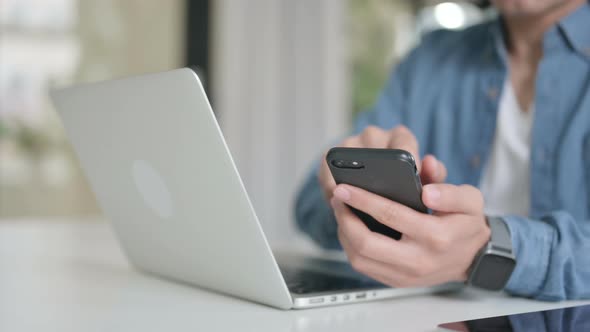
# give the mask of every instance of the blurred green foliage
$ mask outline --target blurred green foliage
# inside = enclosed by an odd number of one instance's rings
[[[44,151],[48,150],[56,144],[55,139],[47,130],[41,130],[41,129],[27,124],[23,121],[15,117],[15,118],[6,119],[0,118],[0,140],[14,141],[16,145],[24,151],[33,156],[38,156]]]
[[[8,129],[2,120],[1,118],[0,120],[0,139],[8,135]]]

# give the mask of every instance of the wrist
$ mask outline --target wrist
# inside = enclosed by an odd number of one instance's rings
[[[487,217],[482,215],[483,221],[480,222],[483,226],[481,231],[477,235],[475,239],[475,244],[473,245],[474,251],[470,252],[469,258],[468,265],[463,271],[461,275],[460,281],[464,282],[468,282],[470,275],[475,264],[479,258],[481,254],[485,249],[491,239],[491,230],[487,221]]]
[[[490,290],[500,290],[504,288],[516,264],[516,259],[513,254],[510,231],[503,219],[495,217],[487,217],[486,219],[491,234],[488,241],[477,254],[471,267],[468,276],[468,283],[474,286]]]
[[[479,245],[478,250],[474,258],[488,245],[492,239],[492,230],[489,223],[488,218],[488,217],[484,215],[482,216],[484,223],[485,227],[484,228],[481,233],[482,233],[481,241],[480,241]]]

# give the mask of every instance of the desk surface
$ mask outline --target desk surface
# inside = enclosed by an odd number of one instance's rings
[[[575,305],[583,302],[547,303],[515,298],[468,289],[458,294],[409,297],[383,301],[326,308],[294,311],[283,311],[212,293],[199,289],[158,279],[140,273],[130,268],[107,224],[99,222],[71,222],[55,220],[44,221],[20,220],[16,221],[0,221],[0,331],[9,331],[257,331],[435,331],[437,323],[473,318]]]

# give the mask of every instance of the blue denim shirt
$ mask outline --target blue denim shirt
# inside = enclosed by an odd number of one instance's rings
[[[516,295],[546,300],[590,298],[590,3],[586,3],[550,29],[544,37],[544,55],[539,65],[536,81],[535,109],[530,158],[531,202],[528,217],[507,215],[502,217],[510,228],[517,265],[506,287],[508,292]],[[478,187],[483,168],[489,157],[495,130],[499,99],[507,73],[507,59],[501,18],[461,31],[439,31],[426,36],[418,47],[394,70],[372,109],[360,114],[355,124],[355,134],[370,124],[388,129],[402,123],[411,129],[419,141],[422,154],[433,154],[447,165],[449,173],[447,181],[453,184],[470,184]],[[295,210],[297,226],[325,248],[340,248],[337,238],[337,226],[330,207],[323,197],[317,178],[317,163],[298,195]]]

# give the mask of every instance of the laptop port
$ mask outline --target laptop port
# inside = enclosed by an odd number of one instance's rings
[[[364,299],[368,296],[367,295],[366,293],[360,293],[356,294],[355,298],[358,299]]]
[[[324,298],[322,297],[320,298],[313,298],[309,300],[309,303],[312,304],[317,304],[322,303],[324,302]]]

